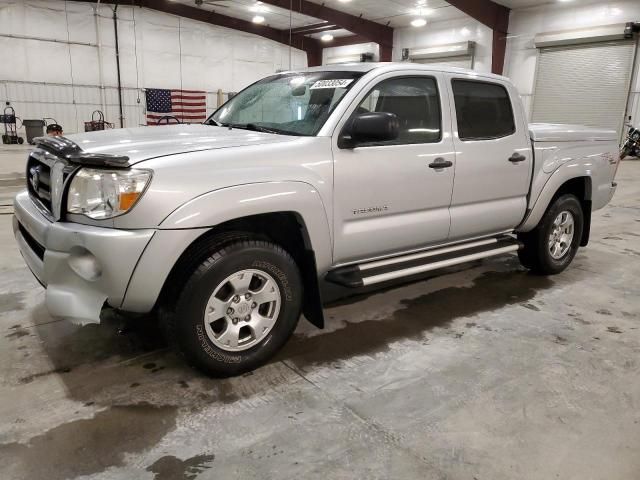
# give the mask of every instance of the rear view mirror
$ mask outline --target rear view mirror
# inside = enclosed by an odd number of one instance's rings
[[[305,85],[300,85],[292,89],[291,94],[292,96],[296,97],[303,96],[306,94],[307,90],[307,86]]]
[[[398,118],[396,114],[385,112],[367,112],[356,116],[352,121],[350,127],[346,129],[341,139],[341,148],[352,148],[360,143],[381,142],[394,140],[398,138],[399,134],[400,126]]]

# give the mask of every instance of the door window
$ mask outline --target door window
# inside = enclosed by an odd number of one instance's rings
[[[461,140],[478,140],[502,138],[513,134],[516,130],[512,107],[508,92],[502,85],[484,82],[461,80],[452,80],[458,126],[458,135]]]
[[[376,143],[376,145],[385,144],[414,144],[439,142],[441,138],[441,111],[439,93],[435,79],[428,77],[406,77],[386,80],[374,87],[360,104],[355,113],[356,115],[369,112],[385,112],[397,115],[400,125],[400,133],[398,138],[392,141]]]

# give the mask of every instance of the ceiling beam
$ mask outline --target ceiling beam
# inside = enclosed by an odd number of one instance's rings
[[[492,72],[498,74],[503,74],[506,47],[506,42],[509,26],[510,9],[491,0],[447,0],[448,3],[493,30]]]
[[[492,29],[507,32],[509,24],[509,15],[510,9],[494,2],[490,0],[447,0],[448,3],[483,24]]]
[[[309,25],[301,27],[294,28],[291,30],[293,34],[309,34],[322,32],[331,30],[335,30],[339,28],[339,27],[329,22],[324,22],[324,23]]]
[[[292,9],[293,12],[321,19],[332,23],[339,27],[364,37],[369,41],[390,47],[393,45],[393,28],[353,15],[328,7],[323,4],[319,4],[313,3],[307,0],[262,0],[263,3],[278,7],[287,10]]]
[[[289,35],[289,30],[280,30],[264,25],[256,24],[252,22],[228,16],[209,10],[167,0],[101,0],[100,4],[116,4],[127,7],[135,6],[149,9],[215,25],[257,35],[288,46],[290,41],[292,47],[303,50],[311,49],[315,50],[321,47],[319,40],[301,35]],[[91,3],[84,0],[71,0],[76,2]]]

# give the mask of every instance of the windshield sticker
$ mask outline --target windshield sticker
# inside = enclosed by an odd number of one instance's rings
[[[340,88],[346,88],[349,84],[353,82],[353,79],[334,79],[330,80],[320,80],[315,82],[310,88],[311,90],[316,89],[325,89],[329,88],[333,89]]]

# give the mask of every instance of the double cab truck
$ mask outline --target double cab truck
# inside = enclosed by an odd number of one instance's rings
[[[406,63],[391,64],[359,63],[280,73],[254,83],[225,103],[203,124],[184,124],[115,130],[39,139],[27,163],[27,189],[15,198],[14,232],[25,262],[46,290],[46,306],[51,315],[83,322],[99,320],[101,310],[107,306],[127,313],[154,313],[186,360],[209,374],[219,376],[237,375],[265,363],[290,338],[302,313],[313,325],[323,328],[322,293],[329,284],[358,289],[493,256],[517,252],[523,265],[537,274],[557,274],[569,266],[579,247],[588,244],[592,212],[605,206],[613,196],[619,157],[617,132],[571,125],[529,124],[517,92],[508,79],[495,75]]]

